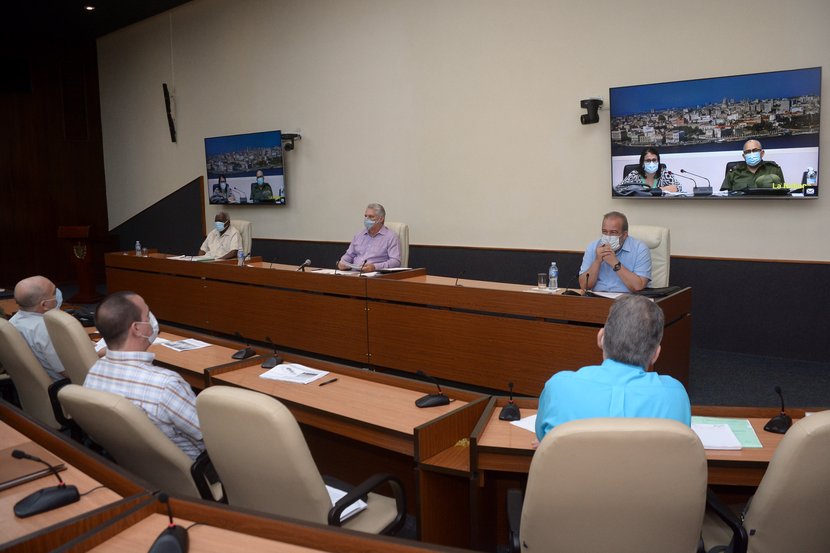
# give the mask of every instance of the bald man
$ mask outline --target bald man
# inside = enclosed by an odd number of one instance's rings
[[[727,173],[721,186],[721,190],[736,191],[742,191],[748,188],[771,188],[775,185],[784,184],[784,176],[781,168],[777,163],[763,159],[765,153],[759,141],[753,139],[748,141],[744,144],[742,154],[744,161],[736,165]]]
[[[48,279],[42,276],[34,276],[21,280],[15,287],[14,294],[15,300],[20,309],[10,320],[11,324],[16,327],[32,350],[35,356],[50,378],[54,380],[59,380],[66,377],[63,366],[55,350],[45,325],[43,314],[51,309],[60,308],[62,301],[61,291]]]

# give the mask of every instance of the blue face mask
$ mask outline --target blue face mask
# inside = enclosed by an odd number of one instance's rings
[[[652,174],[656,173],[659,167],[659,163],[657,162],[647,162],[645,163],[644,164],[644,169],[646,173]]]
[[[365,217],[364,221],[364,225],[367,230],[371,229],[375,224],[376,222],[371,219]]]
[[[221,233],[225,230],[225,222],[220,221],[216,221],[214,224],[217,231]]]
[[[745,161],[749,166],[754,166],[758,165],[761,161],[761,152],[752,152],[744,155]]]
[[[257,177],[257,183],[260,185],[264,184],[264,177]]]

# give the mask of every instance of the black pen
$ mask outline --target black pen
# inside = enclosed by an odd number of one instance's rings
[[[332,378],[332,379],[325,381],[319,384],[319,386],[322,386],[336,382],[339,379],[335,378]]]

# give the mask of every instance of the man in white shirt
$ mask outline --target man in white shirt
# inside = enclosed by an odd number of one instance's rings
[[[60,308],[62,301],[61,291],[48,279],[42,276],[33,276],[22,280],[15,285],[14,296],[20,309],[9,321],[19,331],[48,375],[54,380],[59,380],[66,377],[63,366],[55,350],[45,325],[43,314],[51,309]]]
[[[230,219],[226,212],[218,212],[215,217],[214,224],[215,228],[209,232],[205,240],[200,247],[199,255],[208,255],[218,260],[233,259],[237,257],[238,252],[243,247],[241,234],[230,223]]]

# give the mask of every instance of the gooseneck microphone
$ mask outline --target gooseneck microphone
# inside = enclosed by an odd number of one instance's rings
[[[246,347],[239,350],[232,354],[232,358],[239,360],[246,359],[255,355],[256,355],[256,351],[251,347],[249,341],[245,338],[238,332],[235,332],[235,336],[242,341],[246,342]]]
[[[779,396],[781,403],[781,412],[777,415],[769,420],[764,427],[764,430],[772,433],[785,434],[792,425],[792,419],[785,411],[784,399],[781,387],[776,385],[774,389]]]
[[[513,402],[513,383],[512,381],[508,383],[509,389],[509,397],[508,402],[502,409],[499,415],[499,420],[512,421],[520,420],[521,417],[519,407]]]
[[[168,495],[162,492],[158,497],[159,501],[167,505],[169,524],[167,528],[161,532],[154,542],[149,550],[149,553],[187,553],[189,546],[189,540],[187,530],[183,527],[174,523],[173,517]]]
[[[270,336],[266,336],[266,340],[273,349],[273,355],[262,363],[260,367],[269,369],[274,367],[282,362],[282,358],[278,354],[276,346],[273,342]]]
[[[438,393],[428,394],[419,398],[415,401],[415,405],[420,408],[425,408],[445,405],[449,404],[450,400],[449,397],[443,394],[440,384],[435,378],[426,374],[423,370],[418,370],[417,374],[433,383],[437,386]]]
[[[359,271],[359,275],[362,275],[364,270],[364,268],[368,261],[368,259],[366,259],[361,265]]]
[[[59,508],[78,501],[80,497],[77,487],[73,485],[66,485],[59,474],[57,468],[36,456],[31,455],[21,450],[14,449],[11,456],[17,459],[23,459],[38,462],[47,466],[59,481],[58,485],[41,489],[27,496],[16,503],[13,510],[17,517],[24,518]]]
[[[711,196],[713,192],[713,189],[711,185],[711,181],[706,177],[693,173],[681,168],[680,172],[684,174],[688,174],[706,180],[708,187],[700,187],[696,185],[693,192],[694,196]]]
[[[458,275],[456,278],[455,285],[456,286],[463,286],[463,285],[459,283],[460,278],[465,275],[465,270],[462,270]]]
[[[311,265],[311,259],[307,259],[298,267],[297,272],[305,272],[305,268]]]

